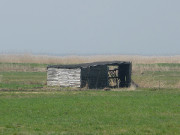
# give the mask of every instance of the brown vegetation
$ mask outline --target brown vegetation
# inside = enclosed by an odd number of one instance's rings
[[[73,64],[90,62],[101,61],[116,61],[114,60],[121,61],[130,61],[134,63],[150,64],[155,63],[180,63],[180,55],[174,56],[148,56],[130,55],[104,55],[86,56],[54,56],[40,55],[22,54],[21,55],[15,54],[16,55],[8,54],[0,54],[0,62],[3,63],[31,63],[50,64]]]
[[[180,73],[180,68],[179,64],[170,64],[173,63],[180,63],[180,55],[176,56],[137,56],[129,55],[131,56],[121,55],[107,55],[85,56],[54,56],[36,55],[26,54],[20,55],[0,54],[0,72],[7,72],[11,71],[20,72],[46,72],[47,63],[48,64],[74,64],[91,62],[100,61],[130,61],[133,63],[132,76],[133,81],[140,87],[149,88],[180,88],[180,79],[179,81]],[[169,64],[155,64],[157,63],[171,63]],[[0,83],[2,80],[2,75],[0,75]],[[28,63],[26,64],[18,64],[20,63]],[[35,64],[30,64],[33,63],[37,63],[37,65]]]

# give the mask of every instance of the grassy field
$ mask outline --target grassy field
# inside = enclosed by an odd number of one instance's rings
[[[47,75],[46,74],[46,68],[48,64],[27,63],[0,63],[0,90],[4,89],[13,90],[32,90],[47,89],[46,82]],[[178,63],[157,63],[155,64],[133,64],[133,68],[132,77],[133,80],[139,87],[144,88],[174,88],[180,88],[180,64]]]
[[[52,63],[63,64],[67,64],[71,62],[77,63],[86,61],[91,62],[93,58],[87,59],[80,58],[75,61],[71,58],[62,58],[61,60],[54,58],[42,58],[42,62],[38,57],[31,56],[19,57],[10,58],[5,56],[0,58],[0,134],[14,135],[45,134],[51,135],[62,134],[115,134],[130,135],[134,134],[141,135],[147,134],[162,135],[171,134],[176,135],[180,135],[180,78],[180,66],[179,57],[165,59],[161,58],[155,61],[160,63],[153,63],[156,58],[145,58],[135,59],[131,58],[136,63],[133,63],[132,79],[140,87],[135,89],[111,89],[111,91],[78,89],[54,87],[48,87],[46,84],[47,75],[46,70],[47,65]],[[125,56],[123,60],[126,60]],[[96,60],[102,60],[100,58]]]
[[[1,89],[16,90],[21,90],[34,89],[38,89],[43,87],[46,86],[46,72],[0,72],[1,79],[0,86]]]
[[[132,79],[141,87],[148,88],[180,88],[180,64],[178,63],[157,63],[155,64],[134,64],[133,67]]]
[[[34,134],[47,134],[51,135],[60,134],[117,134],[130,135],[135,134],[139,135],[150,134],[167,135],[171,134],[176,135],[180,135],[180,105],[179,101],[180,97],[180,90],[176,89],[172,90],[170,89],[158,90],[156,91],[139,89],[135,91],[70,91],[48,92],[0,92],[0,134],[21,134],[25,135]]]

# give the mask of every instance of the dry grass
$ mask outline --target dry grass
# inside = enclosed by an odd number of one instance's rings
[[[26,64],[28,65],[22,65],[7,63],[9,64],[4,63],[2,64],[0,64],[0,72],[6,72],[10,71],[21,72],[46,72],[46,67],[45,66],[43,67],[31,67],[33,66]]]
[[[10,54],[0,54],[0,62],[3,63],[30,63],[49,64],[73,64],[90,62],[101,61],[130,61],[134,63],[134,64],[138,63],[137,64],[141,63],[143,64],[162,63],[180,63],[180,55],[174,56],[147,56],[129,55],[104,55],[86,56],[54,56],[40,55],[22,54],[14,54],[16,55]]]
[[[106,55],[84,56],[53,56],[37,55],[25,54],[17,55],[19,54],[14,55],[10,54],[0,54],[0,72],[7,72],[11,71],[22,72],[46,72],[47,63],[48,64],[74,64],[91,62],[100,61],[131,61],[133,64],[132,69],[133,67],[133,72],[132,77],[133,81],[140,87],[147,88],[180,88],[180,83],[179,79],[180,75],[180,65],[175,63],[179,63],[180,63],[180,55],[176,56],[138,56],[128,55],[130,56],[124,55]],[[129,90],[133,90],[136,89],[132,86]],[[0,83],[2,80],[2,75],[0,75]],[[166,63],[164,64],[155,64],[157,63]],[[166,64],[168,63],[173,63],[175,64]],[[12,63],[17,63],[15,64]],[[34,64],[31,63],[36,63]]]

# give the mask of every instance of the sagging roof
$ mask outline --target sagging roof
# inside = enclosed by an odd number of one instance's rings
[[[46,68],[48,69],[49,68],[64,68],[68,69],[81,68],[85,68],[97,66],[102,65],[118,65],[125,64],[129,64],[132,62],[124,61],[103,61],[105,62],[100,62],[86,63],[79,64],[69,65],[50,65]]]

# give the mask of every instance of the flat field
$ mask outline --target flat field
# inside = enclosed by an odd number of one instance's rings
[[[32,90],[47,89],[46,81],[47,77],[46,68],[48,64],[28,63],[0,63],[0,90]],[[132,75],[132,79],[139,87],[144,88],[152,88],[156,89],[167,88],[180,88],[180,63],[164,63],[144,64],[139,64],[133,63]]]
[[[153,90],[149,89],[138,89],[135,91],[128,91],[124,90],[118,91],[100,91],[102,90],[94,91],[67,91],[45,92],[41,91],[37,92],[0,92],[0,134],[15,134],[21,134],[25,135],[34,134],[47,134],[51,135],[62,134],[117,134],[130,135],[134,134],[141,135],[148,134],[169,135],[171,134],[176,135],[180,135],[180,89],[174,89]]]
[[[147,134],[162,135],[180,135],[180,56],[172,57],[132,57],[112,57],[93,57],[89,58],[79,57],[67,57],[63,58],[30,56],[16,56],[0,55],[0,134],[5,135],[16,135],[43,134],[53,135],[60,134],[115,134],[130,135],[134,134],[141,135]],[[139,88],[134,89],[134,87],[125,89],[111,89],[110,91],[78,89],[54,87],[48,87],[46,84],[47,73],[46,72],[46,68],[48,64],[71,64],[98,61],[102,61],[104,60],[127,60],[133,62],[132,79],[139,87]]]

